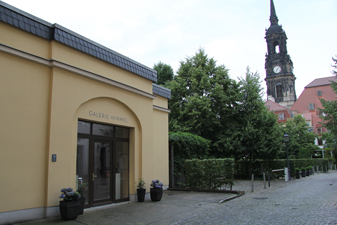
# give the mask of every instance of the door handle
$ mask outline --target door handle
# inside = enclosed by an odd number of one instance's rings
[[[98,176],[93,173],[92,174],[92,181],[94,181],[94,178]]]

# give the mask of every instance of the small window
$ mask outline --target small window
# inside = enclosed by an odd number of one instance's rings
[[[317,141],[318,141],[318,145],[323,145],[323,143],[322,139],[318,138]]]
[[[96,135],[105,136],[109,136],[113,137],[114,136],[113,131],[114,131],[113,129],[114,127],[109,125],[97,124],[93,124],[93,134]]]
[[[317,128],[317,134],[321,134],[322,133],[322,129],[321,128]]]
[[[315,104],[311,103],[309,105],[309,111],[313,111],[314,109],[314,105]]]
[[[282,98],[283,96],[283,90],[282,85],[277,85],[276,88],[276,94],[277,98]]]
[[[82,121],[78,121],[78,133],[89,134],[90,134],[91,130],[91,123]]]
[[[284,113],[279,113],[278,116],[279,116],[279,120],[284,120]]]
[[[318,96],[322,96],[322,91],[318,90],[317,93]]]

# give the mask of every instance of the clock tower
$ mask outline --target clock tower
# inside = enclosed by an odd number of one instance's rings
[[[286,42],[287,38],[286,34],[282,28],[282,26],[278,24],[278,18],[277,18],[273,0],[270,0],[270,27],[266,30],[266,34],[265,38],[267,43],[267,51],[265,62],[266,77],[265,79],[267,86],[267,93],[268,97],[272,96],[276,102],[285,107],[290,109],[296,100],[295,83],[296,78],[293,73],[293,63],[290,57],[287,52],[287,44]]]

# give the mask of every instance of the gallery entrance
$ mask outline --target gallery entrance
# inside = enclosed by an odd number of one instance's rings
[[[86,207],[90,207],[98,205],[107,204],[114,202],[127,201],[129,200],[129,128],[115,126],[83,121],[78,121],[77,161],[76,172],[78,184],[85,184],[89,187],[88,192],[84,197],[86,198]]]

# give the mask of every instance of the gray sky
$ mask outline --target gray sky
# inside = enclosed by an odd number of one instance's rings
[[[179,67],[179,62],[188,57],[193,56],[200,47],[204,48],[209,57],[214,57],[218,64],[223,64],[229,69],[230,76],[234,79],[245,76],[246,66],[250,67],[252,71],[259,71],[262,80],[266,76],[264,65],[267,48],[265,40],[265,28],[269,28],[270,0],[172,0],[168,1],[156,0],[144,0],[140,1],[132,0],[59,0],[55,1],[37,0],[3,0],[7,3],[51,23],[57,23],[67,28],[145,65],[152,68],[154,64],[160,61],[171,65],[176,73]],[[298,98],[305,86],[316,78],[332,76],[331,71],[333,62],[331,58],[337,56],[337,0],[274,0],[277,16],[288,37],[287,45],[289,54],[294,64],[294,73],[297,78],[295,84]],[[263,80],[262,87],[267,86]]]

